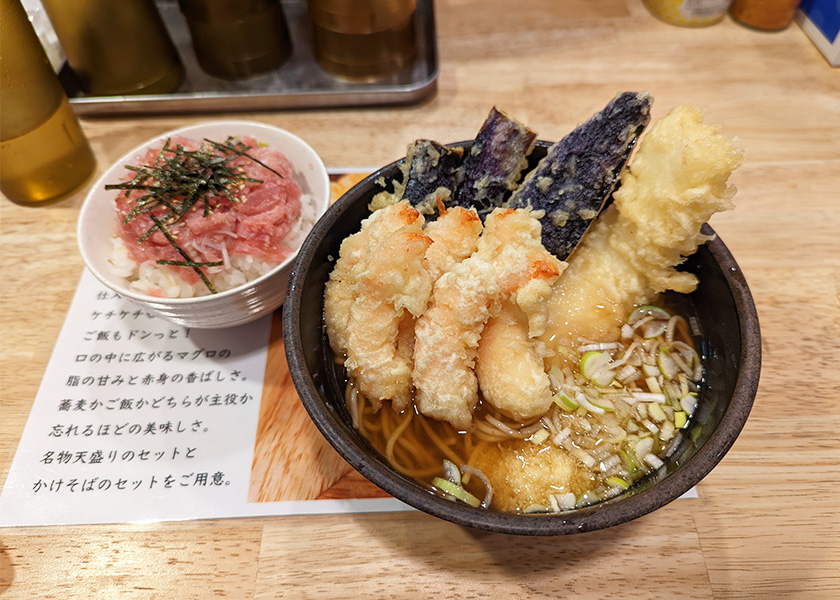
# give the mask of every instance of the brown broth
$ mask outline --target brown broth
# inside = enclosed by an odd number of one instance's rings
[[[358,410],[359,431],[394,468],[431,490],[433,477],[444,476],[443,461],[448,460],[459,466],[468,464],[480,470],[490,479],[494,493],[492,508],[505,512],[521,512],[550,507],[549,494],[573,494],[578,501],[594,491],[601,500],[624,491],[608,481],[609,475],[618,476],[629,484],[646,474],[648,468],[642,463],[633,468],[635,462],[627,449],[621,455],[621,443],[612,445],[610,433],[616,427],[629,432],[628,422],[663,424],[650,417],[640,418],[637,407],[615,401],[615,410],[599,415],[565,411],[554,405],[543,417],[556,425],[549,437],[554,438],[555,432],[567,429],[572,432],[564,445],[547,441],[537,444],[529,440],[530,434],[521,439],[512,438],[494,427],[487,419],[497,419],[516,430],[539,425],[540,418],[525,422],[514,422],[480,399],[474,413],[474,428],[470,431],[457,431],[450,424],[420,415],[412,403],[403,411],[395,412],[387,404],[377,409],[354,392],[354,381],[347,381],[347,403],[351,414]],[[658,439],[658,434],[650,435],[640,426],[629,437],[637,435],[655,438],[650,453],[662,458],[674,439]],[[691,311],[685,300],[667,295],[660,304],[672,314],[689,315]],[[464,477],[464,488],[481,500],[485,494],[484,485],[474,477]],[[683,322],[675,339],[697,346],[687,322]],[[622,458],[622,465],[600,473],[598,467],[613,454]],[[582,451],[599,458],[596,468],[588,468],[573,453]],[[349,404],[359,402],[355,410]],[[648,391],[645,385],[639,391]]]

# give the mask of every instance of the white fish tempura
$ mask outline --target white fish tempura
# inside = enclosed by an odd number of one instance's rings
[[[550,326],[544,336],[545,340],[586,338],[600,340],[615,339],[634,306],[650,303],[659,293],[669,290],[690,294],[698,282],[693,275],[674,269],[706,239],[699,230],[714,213],[733,208],[734,187],[727,185],[727,179],[742,160],[742,152],[715,127],[703,124],[701,111],[689,106],[680,106],[653,125],[641,141],[637,152],[621,179],[621,187],[614,193],[614,203],[598,219],[569,260],[569,267],[554,287],[550,303]]]

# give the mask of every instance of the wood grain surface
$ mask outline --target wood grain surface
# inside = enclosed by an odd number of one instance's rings
[[[831,68],[797,25],[770,34],[745,28],[729,19],[703,30],[672,27],[652,18],[638,0],[537,0],[515,4],[505,0],[440,0],[435,4],[440,64],[437,92],[419,104],[400,107],[86,119],[82,122],[98,159],[98,173],[136,144],[165,130],[219,116],[257,119],[291,130],[310,142],[329,166],[377,166],[403,155],[408,142],[420,137],[449,142],[472,137],[493,104],[511,113],[548,139],[558,139],[620,91],[646,89],[655,97],[654,118],[678,103],[696,103],[746,150],[746,161],[731,179],[739,188],[736,210],[713,217],[712,224],[739,262],[755,297],[763,335],[763,371],[754,409],[737,443],[699,487],[700,499],[678,501],[638,520],[609,530],[561,538],[531,539],[475,532],[417,513],[329,515],[102,526],[7,528],[0,531],[0,595],[4,600],[122,598],[422,598],[446,596],[486,598],[840,598],[840,433],[840,86],[840,70]],[[0,485],[4,481],[83,266],[76,247],[75,223],[85,190],[56,205],[32,210],[0,199],[1,293]],[[296,449],[338,498],[353,474],[325,445]],[[255,457],[255,470],[271,471],[272,453],[288,439],[273,430]],[[279,381],[273,397],[295,407],[292,384]],[[282,497],[283,489],[274,482],[254,489],[252,496]],[[309,427],[302,410],[295,409],[294,426]]]

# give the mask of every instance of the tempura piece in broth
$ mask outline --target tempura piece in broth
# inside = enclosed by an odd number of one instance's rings
[[[345,239],[341,244],[340,253],[325,289],[325,324],[332,349],[339,356],[346,354],[347,348],[347,330],[351,307],[357,295],[357,276],[364,268],[365,262],[369,256],[386,237],[403,227],[415,224],[422,228],[423,217],[414,209],[404,202],[375,212],[362,222],[361,230]]]
[[[480,218],[475,211],[459,207],[454,207],[441,211],[443,215],[436,220],[427,224],[425,232],[433,241],[425,256],[426,266],[435,282],[444,273],[450,270],[458,263],[466,259],[476,251],[478,246],[478,240],[483,228]]]
[[[418,221],[388,236],[372,253],[358,277],[357,296],[351,307],[348,324],[346,366],[356,376],[359,389],[373,404],[390,399],[395,409],[402,410],[410,400],[412,365],[410,347],[406,345],[404,336],[406,327],[410,332],[412,320],[425,311],[431,292],[433,282],[423,263],[423,257],[432,240],[424,234]]]
[[[621,186],[614,194],[614,204],[603,212],[569,260],[569,267],[554,287],[550,304],[550,326],[544,336],[545,340],[587,338],[597,340],[615,339],[634,306],[650,303],[666,289],[688,294],[696,288],[697,280],[694,275],[677,271],[675,267],[707,239],[699,230],[714,213],[733,208],[734,187],[726,184],[730,174],[742,162],[742,152],[715,127],[703,124],[701,111],[689,106],[674,109],[653,125],[641,141],[637,152],[621,179]]]
[[[527,207],[544,211],[545,215],[541,220],[543,245],[562,261],[568,257],[609,198],[624,166],[637,139],[649,121],[652,101],[648,93],[626,92],[616,96],[606,107],[549,148],[547,154],[516,189],[506,205],[515,208]]]
[[[477,135],[474,142],[460,167],[458,187],[453,201],[455,205],[475,209],[483,218],[495,208],[500,206],[506,195],[517,186],[522,172],[527,166],[527,157],[533,149],[537,134],[526,126],[494,106]]]
[[[526,210],[496,209],[487,218],[484,232],[479,240],[477,251],[439,278],[435,285],[430,308],[417,320],[413,379],[417,390],[415,402],[421,414],[452,423],[455,428],[468,429],[472,422],[472,411],[478,400],[478,382],[473,369],[480,335],[488,319],[499,311],[502,300],[515,297],[516,292],[533,280],[544,280],[549,287],[566,266],[541,246],[539,222]]]
[[[423,214],[432,219],[438,214],[438,201],[448,204],[457,187],[457,170],[463,154],[463,148],[449,148],[431,140],[418,140],[409,147],[406,160],[410,165],[405,186],[404,197]]]
[[[543,415],[551,406],[553,399],[549,378],[544,368],[544,344],[529,337],[527,316],[514,302],[507,302],[502,305],[499,314],[491,318],[484,327],[478,346],[475,369],[483,399],[517,421],[523,421]]]

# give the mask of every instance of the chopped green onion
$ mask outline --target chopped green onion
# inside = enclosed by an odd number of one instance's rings
[[[670,440],[673,436],[675,429],[673,422],[669,420],[664,422],[661,428],[659,436],[661,441],[666,441]]]
[[[552,366],[548,372],[548,375],[552,389],[555,393],[559,387],[564,379],[562,372],[556,365],[552,365]]]
[[[611,485],[625,489],[627,489],[630,487],[630,483],[621,478],[616,476],[606,478],[606,482]]]
[[[645,317],[653,317],[657,319],[669,320],[671,315],[665,310],[659,307],[648,305],[643,305],[634,309],[631,313],[628,319],[628,324],[633,325],[635,324]]]
[[[642,327],[642,337],[646,339],[652,339],[661,336],[665,331],[667,326],[666,322],[659,320],[654,320],[644,324]]]
[[[681,429],[686,427],[688,421],[687,417],[687,413],[683,411],[678,411],[674,413],[674,425],[677,429]]]
[[[580,406],[567,395],[563,393],[558,393],[553,396],[553,401],[562,409],[570,412],[575,410]]]
[[[626,430],[618,426],[609,426],[607,430],[609,437],[607,438],[610,443],[617,444],[623,441],[627,436]]]
[[[550,435],[548,429],[540,429],[527,439],[535,445],[539,445],[546,441]]]
[[[461,485],[461,474],[459,468],[451,461],[445,458],[443,461],[444,476],[445,474],[446,479],[457,485]]]
[[[623,462],[627,468],[631,473],[636,472],[640,469],[641,465],[633,454],[624,449],[620,449],[619,454]]]
[[[689,394],[690,390],[689,390],[687,377],[681,372],[678,377],[679,382],[680,386],[680,395],[683,396]]]
[[[651,453],[653,446],[654,441],[652,437],[647,437],[639,440],[635,445],[634,452],[638,460],[643,460],[645,456]]]
[[[607,398],[601,397],[593,398],[589,398],[589,402],[594,406],[603,410],[607,412],[611,412],[615,410],[615,406],[613,402]]]
[[[601,499],[595,492],[591,491],[586,491],[581,496],[576,503],[576,508],[580,508],[592,505],[598,503]]]
[[[586,409],[586,411],[596,414],[603,414],[606,412],[603,408],[593,405],[583,393],[578,393],[576,396],[576,400],[582,408]]]
[[[649,453],[644,457],[644,461],[653,469],[658,469],[662,467],[665,463],[658,457],[654,453]]]
[[[689,394],[685,396],[680,399],[680,404],[683,409],[689,416],[693,414],[696,408],[697,404],[697,399],[693,396]]]
[[[591,379],[595,372],[609,362],[609,355],[603,352],[595,351],[591,351],[584,353],[580,360],[580,371],[582,375],[588,379]]]
[[[597,461],[594,457],[584,450],[575,446],[569,444],[564,446],[568,450],[570,454],[576,458],[589,468],[593,468],[597,463]]]
[[[615,379],[615,371],[610,368],[611,358],[607,352],[599,351],[588,351],[581,356],[580,367],[580,371],[583,376],[597,385],[601,387],[606,387]]]
[[[648,413],[651,418],[656,421],[660,422],[665,421],[667,417],[660,404],[656,403],[650,403],[648,406]]]
[[[645,364],[641,366],[643,372],[646,377],[656,377],[660,375],[660,372],[657,366]]]
[[[555,498],[558,505],[561,510],[570,510],[574,508],[576,503],[576,498],[573,492],[568,492],[564,494],[555,494]]]
[[[665,378],[670,381],[676,377],[680,371],[680,369],[666,346],[661,346],[657,356],[657,365],[660,371]]]
[[[443,492],[471,506],[476,507],[480,506],[480,500],[460,486],[440,477],[435,477],[431,484]]]
[[[665,395],[661,392],[632,392],[632,397],[638,401],[645,402],[649,402],[664,403],[666,399]]]

